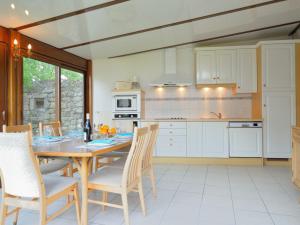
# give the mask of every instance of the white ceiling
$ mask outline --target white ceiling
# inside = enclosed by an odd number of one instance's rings
[[[267,0],[164,0],[132,0],[127,2],[57,21],[22,30],[21,33],[50,44],[59,48],[94,40],[175,22],[246,6],[268,1]],[[287,0],[287,1],[239,12],[157,30],[83,46],[69,49],[67,51],[89,59],[119,55],[156,48],[204,39],[252,29],[300,20],[300,0]],[[52,0],[17,0],[13,1],[16,6],[15,10],[10,9],[11,0],[0,0],[0,25],[7,27],[15,27],[91,6],[109,1],[99,0],[74,0],[70,1]],[[241,36],[242,39],[260,38],[286,35],[297,25],[296,25]],[[26,8],[31,14],[27,17],[24,12]]]

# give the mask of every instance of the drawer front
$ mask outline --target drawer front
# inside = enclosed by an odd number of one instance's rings
[[[159,136],[157,140],[156,149],[156,156],[168,156],[172,157],[181,156],[185,157],[186,155],[186,136],[175,136],[177,137],[171,136],[166,136],[168,135],[164,136]]]
[[[160,129],[159,131],[159,135],[161,135],[165,136],[165,135],[184,136],[186,135],[186,129]]]
[[[160,129],[161,128],[179,128],[186,129],[186,122],[159,122]]]

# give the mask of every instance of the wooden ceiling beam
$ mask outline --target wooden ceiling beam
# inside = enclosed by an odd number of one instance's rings
[[[271,26],[263,27],[249,30],[245,31],[238,32],[224,35],[212,37],[195,41],[188,42],[172,45],[156,48],[151,49],[147,50],[130,53],[120,55],[109,57],[110,58],[116,58],[128,56],[137,54],[144,53],[152,51],[160,50],[168,48],[176,47],[190,44],[194,44],[204,42],[220,39],[230,37],[246,34],[260,31],[278,28],[295,24],[300,23],[300,20],[296,21],[295,21],[287,23],[279,24]]]
[[[297,31],[300,27],[300,23],[287,35],[289,36],[293,36]]]
[[[44,24],[52,22],[59,20],[61,20],[66,18],[76,16],[85,13],[97,10],[108,7],[125,2],[129,1],[131,0],[113,0],[108,2],[107,2],[96,5],[86,8],[71,12],[57,16],[46,19],[28,24],[24,25],[14,28],[14,29],[18,31],[30,28]]]
[[[189,23],[201,20],[203,20],[211,18],[243,11],[256,8],[273,4],[286,1],[288,0],[270,0],[272,1],[267,1],[260,3],[247,6],[233,9],[216,13],[211,14],[194,18],[166,24],[149,28],[135,31],[117,35],[109,37],[98,39],[81,43],[63,47],[63,48],[60,49],[66,50],[67,49],[74,48],[82,46],[96,43],[111,40],[129,36],[143,33],[157,30],[161,29],[175,26]]]

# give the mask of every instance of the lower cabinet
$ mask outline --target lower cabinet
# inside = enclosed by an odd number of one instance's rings
[[[291,142],[291,130],[295,123],[295,92],[290,92],[279,91],[275,92],[269,92],[264,94],[263,102],[264,126],[264,157],[269,158],[291,158],[291,151],[292,147]]]
[[[215,157],[228,158],[229,156],[228,134],[228,122],[203,122],[203,152],[202,156],[205,157]]]
[[[229,157],[228,138],[228,122],[187,122],[187,157],[210,157],[225,158]]]
[[[186,136],[186,122],[159,122],[160,128],[157,140],[156,147],[156,156],[167,157],[186,157],[186,147],[187,143]]]
[[[201,122],[188,122],[187,125],[187,156],[190,157],[202,157],[203,151],[202,152],[203,146],[202,138],[203,134],[203,123]]]

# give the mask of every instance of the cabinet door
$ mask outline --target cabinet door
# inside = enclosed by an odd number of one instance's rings
[[[2,131],[2,126],[6,123],[7,113],[7,104],[6,106],[7,100],[6,94],[7,82],[7,45],[0,42],[0,131]]]
[[[229,157],[228,140],[228,123],[226,122],[203,122],[203,156],[206,157],[222,157],[224,158]]]
[[[229,140],[230,156],[233,157],[261,157],[262,155],[262,128],[230,128],[229,131],[229,135],[230,139]]]
[[[271,44],[267,45],[263,45],[262,50],[263,83],[264,91],[286,90],[291,91],[289,90],[294,90],[295,86],[295,48],[294,44]]]
[[[263,109],[264,119],[264,156],[270,158],[289,158],[291,155],[291,130],[295,123],[295,92],[269,92],[264,95]]]
[[[252,49],[248,48],[250,49],[238,49],[237,56],[237,93],[253,93],[257,92],[257,73],[256,52],[256,48]]]
[[[196,60],[197,74],[197,84],[212,84],[216,83],[216,64],[215,51],[211,50],[202,50],[197,52]]]
[[[188,122],[187,125],[187,156],[190,157],[201,157],[202,155],[202,131],[203,127],[202,122]]]
[[[217,50],[216,52],[217,72],[217,83],[223,83],[221,84],[231,83],[235,83],[236,81],[236,64],[237,66],[236,57],[236,50]]]

